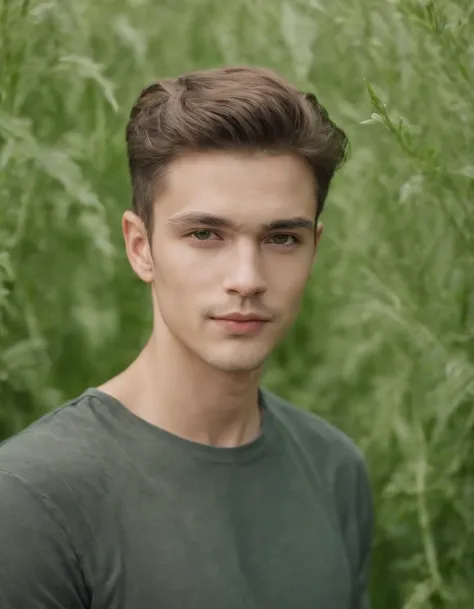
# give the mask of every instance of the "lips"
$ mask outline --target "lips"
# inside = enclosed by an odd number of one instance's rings
[[[232,314],[230,315],[212,319],[221,329],[230,334],[247,335],[253,335],[259,333],[264,327],[268,323],[269,319],[264,317],[251,315]]]
[[[217,320],[222,320],[240,322],[251,322],[255,321],[260,322],[264,322],[269,321],[269,318],[265,316],[257,314],[249,314],[231,313],[233,314],[224,315],[213,318]]]

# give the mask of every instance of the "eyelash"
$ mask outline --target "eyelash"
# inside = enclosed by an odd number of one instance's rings
[[[294,243],[288,244],[273,244],[278,247],[287,248],[293,245],[297,245],[301,243],[302,239],[297,235],[286,233],[274,233],[269,239],[282,236],[294,238]],[[196,241],[204,243],[212,239],[207,240],[193,239],[196,233],[203,232],[208,232],[212,233],[216,235],[219,234],[215,231],[210,229],[201,229],[190,232],[186,236]]]

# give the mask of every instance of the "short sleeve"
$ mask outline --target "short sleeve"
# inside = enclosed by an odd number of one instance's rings
[[[57,511],[46,498],[27,482],[14,474],[0,470],[0,608],[5,609],[17,609],[21,607],[33,607],[37,609],[86,609],[90,606],[88,590],[83,575],[80,562],[65,528]]]

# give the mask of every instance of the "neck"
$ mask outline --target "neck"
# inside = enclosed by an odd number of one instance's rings
[[[150,423],[188,440],[220,447],[235,447],[252,441],[260,434],[261,416],[258,404],[258,391],[262,370],[242,373],[228,373],[213,368],[188,351],[168,333],[157,335],[155,329],[148,342],[136,360],[121,374],[98,388],[113,395],[134,413]]]

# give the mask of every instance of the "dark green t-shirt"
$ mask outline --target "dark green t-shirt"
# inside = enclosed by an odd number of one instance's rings
[[[235,448],[218,448],[185,440],[145,422],[108,395],[91,388],[0,445],[0,608],[5,609],[355,609],[368,608],[367,585],[373,519],[370,487],[362,455],[349,438],[317,416],[301,410],[264,390],[260,396],[264,413],[262,433],[255,441]]]

